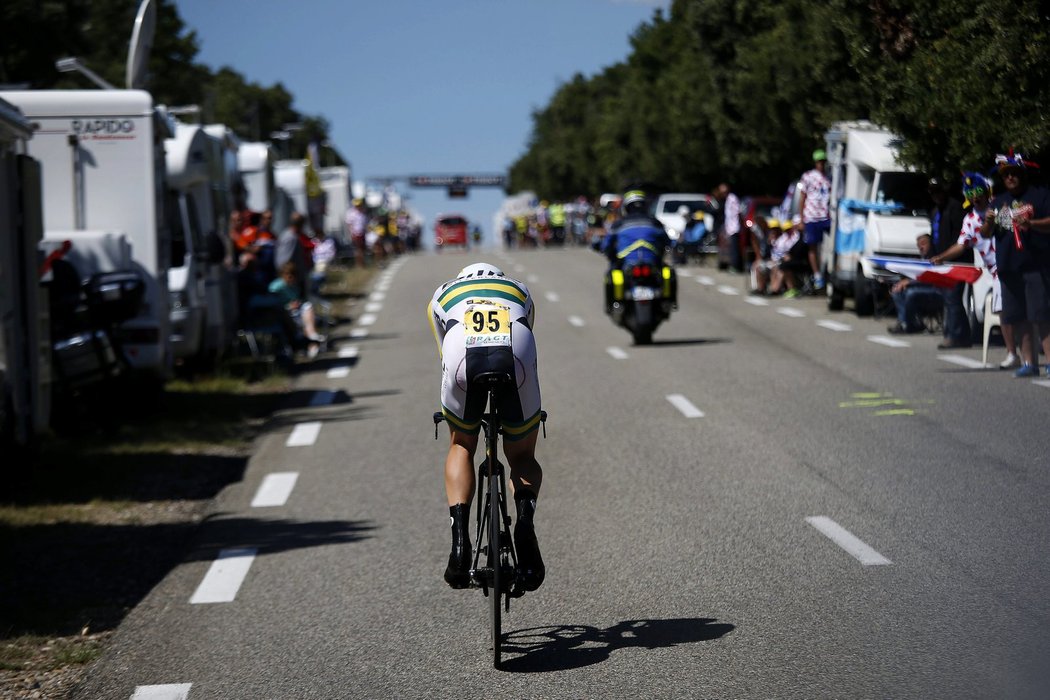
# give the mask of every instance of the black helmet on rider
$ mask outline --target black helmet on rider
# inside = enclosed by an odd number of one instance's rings
[[[622,212],[624,216],[636,214],[643,214],[647,212],[647,198],[645,192],[639,189],[633,189],[625,193],[622,202]]]

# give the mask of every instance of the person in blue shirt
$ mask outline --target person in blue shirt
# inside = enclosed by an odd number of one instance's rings
[[[648,264],[658,269],[663,267],[663,257],[666,250],[670,248],[671,242],[662,223],[648,213],[647,198],[646,193],[638,188],[625,193],[621,206],[622,218],[614,224],[612,229],[602,242],[601,250],[610,261],[610,271],[617,269],[624,270],[638,264]],[[607,273],[607,309],[611,307],[612,292],[611,285],[611,277]],[[671,287],[671,303],[676,304],[676,281],[672,274]]]

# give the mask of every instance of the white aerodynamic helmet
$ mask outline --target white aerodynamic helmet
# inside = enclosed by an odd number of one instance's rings
[[[504,272],[497,267],[488,263],[474,263],[463,268],[457,275],[456,279],[476,277],[489,277],[496,276],[501,277],[505,276]]]

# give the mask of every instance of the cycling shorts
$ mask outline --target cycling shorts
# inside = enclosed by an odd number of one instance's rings
[[[521,439],[538,429],[540,421],[540,394],[537,370],[537,355],[533,333],[527,324],[519,320],[512,323],[511,352],[504,355],[507,364],[501,367],[499,353],[490,353],[488,348],[467,348],[463,323],[455,323],[448,329],[442,344],[442,377],[441,396],[442,412],[450,425],[460,432],[475,435],[479,432],[487,398],[485,386],[472,385],[471,377],[483,372],[503,369],[514,374],[516,386],[505,388],[498,408],[506,440],[513,441]]]

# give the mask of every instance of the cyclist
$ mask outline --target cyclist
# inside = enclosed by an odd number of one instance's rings
[[[470,504],[475,491],[474,457],[487,396],[483,387],[472,386],[472,378],[484,372],[505,371],[515,378],[516,390],[506,391],[499,409],[504,435],[503,449],[510,466],[510,482],[517,513],[514,536],[523,588],[532,592],[541,585],[545,574],[533,523],[543,471],[534,456],[541,414],[535,341],[532,331],[535,305],[524,283],[506,277],[500,269],[488,263],[476,263],[463,268],[455,277],[437,288],[428,306],[428,315],[442,362],[441,410],[450,428],[450,445],[445,464],[445,483],[451,521],[452,547],[444,577],[452,588],[467,588],[472,558],[468,527]],[[488,318],[490,313],[509,322],[510,347],[489,344],[471,335],[465,320],[477,312]]]
[[[610,261],[610,270],[606,275],[606,304],[607,312],[611,307],[614,296],[612,270],[617,269],[625,269],[637,263],[646,263],[658,268],[663,267],[663,258],[665,250],[670,247],[671,242],[662,223],[648,213],[647,195],[641,189],[633,189],[624,194],[621,207],[622,217],[614,225],[601,244],[601,250]],[[676,279],[672,271],[671,290],[671,303],[676,305]]]

